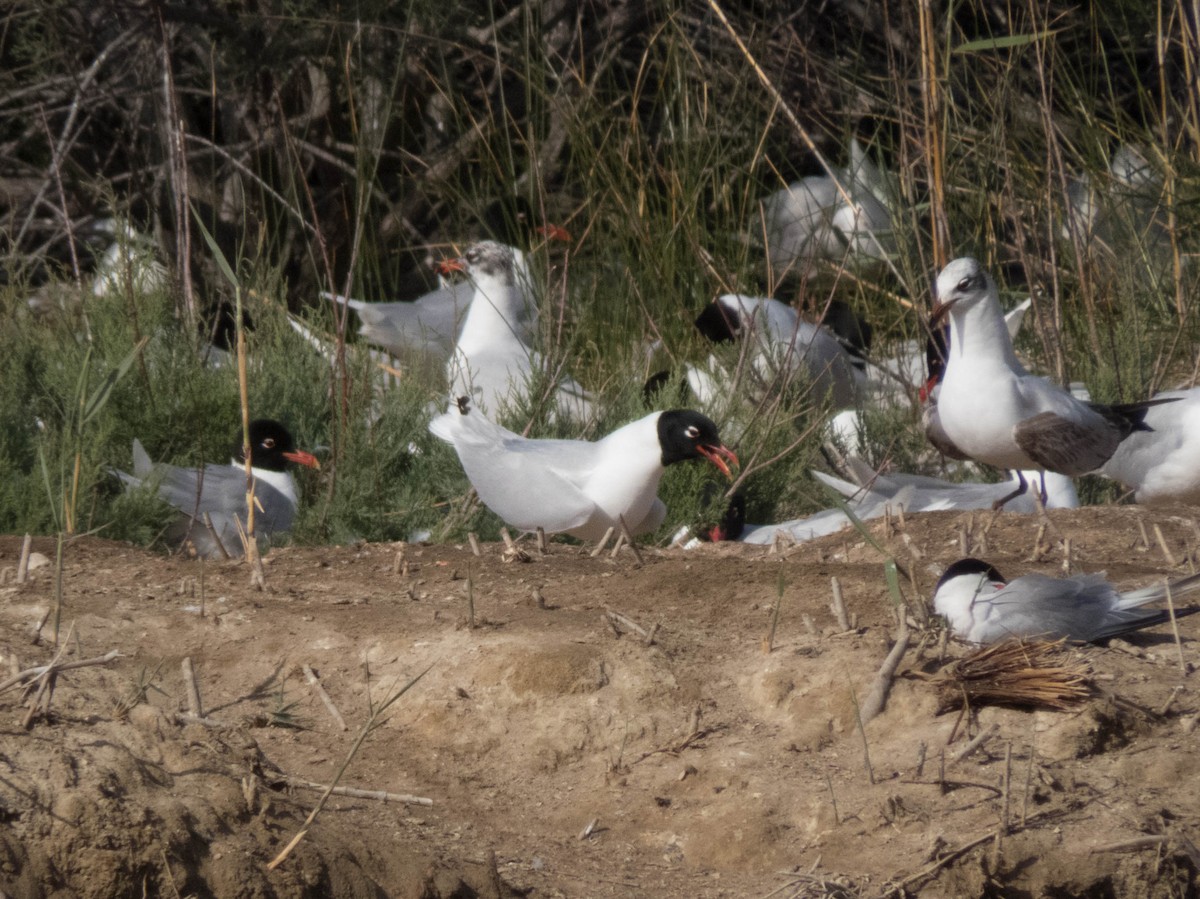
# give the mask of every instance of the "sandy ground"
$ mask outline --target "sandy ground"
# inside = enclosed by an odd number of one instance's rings
[[[1196,896],[1200,835],[1199,694],[1193,670],[1200,653],[1200,615],[1181,620],[1178,646],[1168,625],[1115,646],[1070,651],[1092,671],[1093,697],[1069,713],[985,707],[940,715],[930,673],[969,650],[917,630],[882,713],[860,730],[856,713],[898,632],[880,551],[851,531],[782,552],[732,545],[592,557],[565,543],[506,562],[501,547],[374,545],[273,550],[264,591],[250,588],[246,567],[170,558],[93,538],[66,547],[61,628],[64,662],[120,652],[113,663],[59,672],[48,707],[25,725],[29,695],[11,686],[0,694],[0,887],[10,896],[777,897],[885,896]],[[1012,576],[1031,571],[1097,570],[1129,588],[1189,572],[1200,537],[1186,510],[1174,514],[1123,507],[1054,512],[1040,533],[1037,518],[939,512],[871,529],[900,565],[911,618],[918,624],[938,573],[966,547]],[[0,537],[0,672],[15,672],[53,659],[52,622],[32,637],[54,598],[52,564],[14,584],[20,539]],[[267,865],[294,837],[321,796],[287,779],[329,783],[361,736],[372,706],[426,671],[382,716],[340,778],[344,786],[427,798],[431,805],[334,795],[290,855],[273,871]],[[183,660],[193,665],[205,723],[189,720]],[[858,628],[841,630],[829,606],[835,576]],[[343,731],[304,675],[310,666],[345,721]],[[992,739],[961,761],[954,758],[973,736],[994,728]],[[53,559],[54,541],[39,538],[33,548]],[[764,645],[779,601],[771,651]]]

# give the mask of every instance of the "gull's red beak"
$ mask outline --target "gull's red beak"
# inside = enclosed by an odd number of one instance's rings
[[[564,227],[553,224],[547,224],[537,228],[537,232],[545,237],[548,241],[559,241],[569,243],[573,242],[571,235]]]
[[[298,451],[284,452],[282,455],[290,461],[302,465],[319,470],[321,466],[317,458],[308,452],[296,450]]]
[[[696,450],[716,467],[728,478],[732,480],[733,476],[730,468],[726,461],[727,459],[736,467],[740,466],[737,456],[733,452],[723,445],[711,446],[697,445]]]
[[[939,302],[935,304],[931,312],[929,324],[931,328],[936,327],[949,312],[957,300],[956,298],[943,303]]]
[[[918,394],[921,403],[925,403],[929,401],[935,388],[937,387],[941,379],[937,376],[933,376],[928,379],[926,383],[919,388]]]
[[[459,258],[449,258],[439,261],[436,265],[437,271],[443,275],[448,275],[453,272],[464,272],[468,269],[463,259]]]

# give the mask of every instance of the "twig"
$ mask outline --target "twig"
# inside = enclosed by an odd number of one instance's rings
[[[1169,567],[1173,568],[1177,567],[1178,563],[1169,547],[1159,524],[1155,523],[1153,527],[1156,538],[1163,555]]]
[[[609,616],[644,638],[649,638],[649,632],[627,616],[610,608],[605,607],[605,611]]]
[[[1187,674],[1187,669],[1183,653],[1181,640],[1176,613],[1174,608],[1170,581],[1168,579],[1165,585],[1166,600],[1174,638],[1176,647],[1179,666],[1181,672]]]
[[[644,561],[642,556],[625,521],[623,514],[619,519],[622,533],[639,566],[644,565]]]
[[[545,554],[547,551],[547,540],[545,531],[543,527],[539,526],[535,530],[536,540],[536,546],[539,554]]]
[[[611,538],[615,530],[613,527],[609,527],[601,539],[589,554],[591,558],[596,558],[602,553],[607,543]]]
[[[1176,699],[1184,689],[1182,685],[1176,685],[1167,699],[1157,713],[1161,717],[1166,717],[1171,707]]]
[[[508,532],[506,528],[502,527],[500,530],[500,534],[506,547],[510,551],[515,551],[517,547],[513,539]]]
[[[429,807],[434,804],[433,799],[407,794],[393,793],[381,790],[369,790],[340,786],[329,787],[328,785],[307,781],[290,775],[285,778],[286,783],[291,786],[316,791],[328,791],[334,795],[344,796],[354,798],[372,799],[384,802],[395,802],[412,805],[419,805]]]
[[[846,631],[851,630],[851,624],[848,616],[840,583],[837,577],[831,577],[832,595],[832,600],[831,607],[837,620],[839,627],[842,631]]]
[[[468,532],[468,539],[473,555],[477,557],[481,557],[481,551],[477,535],[473,532]]]
[[[58,663],[53,661],[49,664],[27,669],[16,674],[0,683],[0,693],[25,681],[30,678],[41,676],[51,669],[61,672],[61,671],[107,664],[122,656],[115,648],[103,656],[82,660]]]
[[[1168,837],[1164,835],[1146,835],[1089,848],[1089,854],[1095,854],[1107,852],[1131,851],[1162,846],[1168,842]]]
[[[951,764],[955,764],[963,760],[976,750],[982,746],[999,732],[999,726],[996,724],[992,724],[969,742],[951,758]]]
[[[205,718],[191,658],[186,656],[181,663],[182,674],[184,679],[188,704],[189,714],[197,718]]]
[[[320,698],[338,727],[342,731],[348,730],[348,726],[331,698],[323,686],[313,669],[307,664],[303,664],[302,670],[309,684]]]
[[[23,540],[22,547],[16,573],[16,583],[21,584],[25,583],[28,573],[28,567],[31,550],[32,540],[31,535],[27,533]]]
[[[579,840],[584,840],[591,836],[598,824],[599,818],[593,818],[580,833],[578,837]]]
[[[882,711],[896,670],[908,647],[910,640],[910,632],[908,627],[906,613],[900,616],[900,631],[895,644],[884,661],[868,694],[859,710],[861,720],[864,725]]]

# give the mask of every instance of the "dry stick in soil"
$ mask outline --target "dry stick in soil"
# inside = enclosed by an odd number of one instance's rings
[[[191,658],[186,656],[181,663],[181,669],[185,684],[189,714],[197,718],[203,718],[204,714],[199,691]]]
[[[770,654],[773,649],[773,644],[781,611],[782,601],[786,586],[783,570],[781,566],[777,586],[777,595],[768,632],[762,644],[764,654]]]
[[[23,540],[22,547],[16,572],[16,583],[21,584],[25,583],[28,573],[28,567],[31,550],[32,539],[30,534],[27,533]]]
[[[841,586],[837,577],[831,577],[832,599],[831,607],[837,620],[839,627],[842,631],[846,631],[851,630],[851,625],[844,600]]]
[[[273,870],[283,863],[308,832],[341,779],[360,750],[367,736],[382,723],[380,716],[428,673],[433,668],[432,664],[373,709],[341,766],[298,832],[271,862],[267,866],[267,870]]]
[[[86,667],[98,666],[108,664],[121,657],[121,653],[114,649],[102,656],[88,659],[60,663],[52,662],[48,665],[38,666],[21,671],[0,683],[0,693],[31,678],[39,677],[45,674],[52,668],[58,672]]]
[[[999,732],[999,725],[992,724],[973,739],[954,755],[951,760],[951,764],[955,764],[962,761],[976,750],[981,747]]]
[[[402,794],[379,790],[370,790],[348,787],[336,786],[331,789],[332,794],[354,798],[372,799],[384,802],[395,802],[412,805],[431,807],[434,803],[431,798],[417,796],[409,794]],[[312,782],[288,775],[285,782],[290,786],[317,791],[331,790],[328,785]]]
[[[591,551],[589,555],[592,559],[598,557],[602,552],[615,531],[615,528],[609,527],[601,539]]]
[[[27,730],[31,727],[35,716],[44,703],[45,710],[48,711],[57,677],[57,666],[68,647],[74,630],[73,622],[67,634],[54,658],[38,678],[39,684],[36,693],[28,704],[27,711],[21,723],[22,729]]]
[[[906,611],[902,610],[900,617],[900,631],[895,644],[883,663],[869,692],[858,711],[861,723],[865,725],[883,710],[889,690],[897,668],[907,650],[911,636],[907,621]]]
[[[1187,674],[1187,670],[1182,648],[1182,646],[1178,623],[1174,607],[1170,582],[1168,578],[1165,585],[1166,591],[1166,601],[1174,638],[1176,646],[1179,666],[1181,673]]]
[[[341,731],[348,731],[348,726],[311,666],[304,664],[302,669],[307,681],[317,694]]]

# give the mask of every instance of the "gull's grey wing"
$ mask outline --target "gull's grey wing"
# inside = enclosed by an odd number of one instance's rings
[[[1091,472],[1103,465],[1116,450],[1120,442],[1120,433],[1114,428],[1105,425],[1101,419],[1098,423],[1079,423],[1052,412],[1046,411],[1023,420],[1013,427],[1014,442],[1040,467],[1074,476]]]

